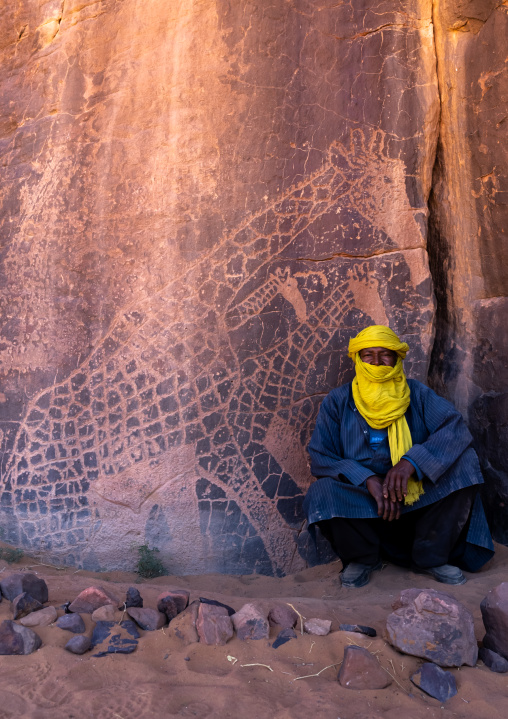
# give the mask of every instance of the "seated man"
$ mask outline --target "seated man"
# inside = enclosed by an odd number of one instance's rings
[[[478,489],[483,480],[477,456],[471,445],[472,438],[461,415],[450,403],[416,380],[407,380],[401,363],[409,349],[387,326],[372,326],[363,330],[349,342],[349,356],[355,364],[356,376],[353,382],[332,390],[323,401],[309,447],[312,474],[318,479],[309,489],[304,502],[309,525],[317,524],[343,562],[342,583],[343,587],[361,587],[368,583],[371,573],[381,567],[380,556],[449,584],[463,584],[466,580],[459,567],[474,572],[493,556],[494,550]]]

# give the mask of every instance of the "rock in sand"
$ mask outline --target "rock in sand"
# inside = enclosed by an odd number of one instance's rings
[[[65,614],[59,618],[56,622],[56,626],[64,630],[72,632],[76,634],[81,634],[86,630],[85,624],[82,618],[79,614],[71,613],[73,614]]]
[[[319,636],[324,636],[330,633],[332,621],[328,620],[320,619],[316,618],[312,618],[304,622],[304,629],[306,633]]]
[[[426,693],[442,702],[444,702],[457,694],[456,681],[452,673],[444,670],[434,663],[426,663],[416,672],[411,677],[412,682]]]
[[[115,621],[115,608],[113,604],[107,604],[102,606],[92,612],[91,618],[94,622],[103,621]]]
[[[129,587],[127,591],[126,596],[125,604],[126,608],[132,607],[139,608],[143,608],[143,600],[139,591],[134,587]],[[118,608],[124,608],[123,607]]]
[[[167,618],[166,615],[154,609],[148,608],[138,608],[132,607],[127,609],[127,613],[136,623],[139,627],[146,631],[154,631],[164,627],[167,622]]]
[[[157,609],[161,612],[165,613],[170,621],[180,613],[185,610],[188,605],[190,594],[187,590],[171,590],[162,592],[157,599]]]
[[[173,633],[183,642],[185,646],[199,641],[199,638],[196,627],[200,603],[197,599],[189,605],[186,609],[175,617],[171,622],[169,626],[169,634]]]
[[[484,647],[489,649],[508,660],[508,582],[503,582],[490,591],[481,602],[481,610],[486,632],[483,642]]]
[[[11,604],[11,606],[13,613],[13,619],[16,620],[26,616],[31,613],[43,609],[43,605],[36,599],[24,591],[23,593],[14,598]]]
[[[284,629],[294,628],[298,620],[298,613],[287,605],[279,604],[281,605],[276,605],[270,609],[268,616],[268,621],[271,626],[277,625]]]
[[[387,672],[384,671],[375,657],[365,648],[352,645],[345,648],[344,658],[337,677],[339,682],[343,687],[362,690],[369,689],[383,689],[391,684],[391,679]]]
[[[272,649],[276,649],[281,646],[291,640],[289,639],[297,638],[296,632],[291,628],[285,628],[280,631],[272,645]]]
[[[83,654],[90,649],[91,645],[91,639],[84,635],[76,635],[69,640],[65,645],[65,649],[72,653],[79,655]]]
[[[339,624],[339,631],[347,631],[351,632],[360,633],[370,637],[376,637],[377,633],[375,629],[371,627],[365,625],[361,625],[355,624],[356,625],[346,624]]]
[[[48,588],[46,582],[32,573],[22,572],[7,575],[0,583],[0,588],[3,596],[8,600],[13,601],[18,596],[25,592],[42,604],[48,601]]]
[[[498,673],[504,673],[508,672],[508,660],[499,654],[485,647],[481,647],[479,650],[479,659],[492,671]]]
[[[30,654],[39,648],[42,644],[40,637],[31,629],[17,624],[11,620],[4,620],[0,625],[0,655],[26,655]]]
[[[207,603],[200,602],[198,609],[198,614],[196,624],[196,628],[200,642],[210,645],[225,645],[233,636],[234,632],[232,622],[227,609],[223,606],[219,606]]]
[[[255,640],[268,639],[269,635],[269,623],[267,618],[254,604],[247,603],[237,612],[233,614],[231,618],[239,639],[244,640],[251,639]]]
[[[477,643],[475,638],[473,618],[468,609],[449,594],[431,589],[419,589],[413,588],[402,591],[400,597],[393,605],[395,611],[387,617],[387,630],[390,643],[404,653],[427,659],[443,667],[460,666],[464,664],[471,666],[476,664],[478,653]]]
[[[48,626],[57,620],[57,611],[55,607],[51,606],[50,607],[46,607],[36,612],[33,612],[24,617],[19,620],[20,624],[26,627],[32,627],[39,626],[41,627]]]
[[[91,614],[100,607],[109,604],[118,605],[119,601],[117,597],[107,590],[100,586],[91,586],[82,591],[69,606],[69,611],[76,613],[87,613]]]
[[[115,653],[128,654],[133,652],[137,648],[139,636],[140,636],[135,623],[131,619],[122,621],[120,625],[113,622],[107,622],[99,621],[95,626],[92,636],[91,645],[91,649],[98,650],[93,656],[100,657]]]

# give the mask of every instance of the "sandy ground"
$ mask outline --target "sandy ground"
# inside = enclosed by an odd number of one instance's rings
[[[21,717],[63,719],[129,719],[171,717],[265,719],[329,719],[434,718],[505,719],[508,715],[508,674],[494,674],[481,664],[454,670],[459,694],[444,705],[419,691],[408,679],[422,661],[394,651],[384,640],[385,620],[400,589],[412,587],[443,589],[462,601],[474,614],[478,641],[484,634],[479,605],[486,592],[508,578],[508,548],[499,547],[496,556],[482,572],[469,576],[466,586],[449,587],[390,565],[376,573],[368,586],[358,590],[342,589],[338,577],[340,562],[314,568],[280,579],[255,576],[208,575],[184,577],[169,576],[141,582],[135,574],[119,573],[99,574],[42,566],[24,558],[15,566],[0,562],[2,575],[18,569],[32,570],[47,581],[51,603],[62,614],[61,605],[92,584],[102,584],[123,598],[128,585],[139,588],[146,606],[155,606],[156,596],[165,588],[185,588],[191,591],[191,601],[200,596],[221,600],[238,609],[249,600],[268,611],[275,602],[291,602],[304,617],[332,619],[332,633],[324,638],[301,635],[275,650],[270,646],[277,633],[273,630],[269,641],[240,641],[236,637],[223,648],[196,644],[185,647],[169,627],[155,632],[143,632],[135,653],[94,658],[90,652],[78,658],[63,649],[71,634],[54,626],[36,629],[44,645],[30,657],[0,656],[0,718]],[[353,642],[370,649],[395,680],[385,690],[358,691],[342,688],[335,678],[346,646]],[[375,627],[378,639],[337,631],[339,623],[360,623]],[[0,620],[12,617],[9,602],[0,603]],[[90,616],[84,615],[89,635],[93,629]],[[256,663],[268,666],[241,666]]]

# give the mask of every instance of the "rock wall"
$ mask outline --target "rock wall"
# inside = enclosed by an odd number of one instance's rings
[[[345,352],[348,337],[370,322],[388,323],[412,345],[406,365],[409,375],[426,380],[433,343],[435,308],[427,251],[428,201],[434,174],[431,247],[441,301],[433,376],[437,383],[450,363],[451,341],[469,357],[472,345],[455,339],[461,325],[449,295],[462,267],[440,275],[438,253],[450,248],[442,263],[458,251],[459,233],[449,230],[459,206],[444,200],[459,138],[453,134],[459,103],[451,91],[448,120],[443,105],[445,76],[465,87],[466,57],[459,78],[446,65],[448,35],[441,8],[425,0],[343,4],[330,0],[274,0],[270,3],[184,0],[16,1],[1,10],[0,145],[4,168],[1,219],[2,257],[0,418],[2,434],[0,521],[8,540],[52,560],[89,568],[133,567],[139,543],[158,547],[166,567],[173,573],[213,571],[278,574],[299,569],[312,559],[300,505],[310,481],[305,449],[321,397],[352,374]],[[474,185],[476,213],[499,187],[496,173]],[[451,187],[471,205],[469,175],[454,178]],[[489,332],[481,312],[495,321],[485,302],[477,307],[477,324]],[[478,120],[470,107],[463,127],[470,136]],[[486,226],[496,221],[490,209],[482,242],[497,251]],[[488,114],[481,89],[471,81],[478,107]],[[484,379],[477,399],[489,403],[488,379]],[[457,376],[468,376],[467,359],[455,362]],[[475,356],[476,374],[485,375],[487,363]],[[457,394],[460,382],[447,382],[446,391]],[[436,16],[444,37],[435,45]],[[493,153],[493,130],[484,145]],[[474,143],[484,168],[487,155]],[[495,402],[477,413],[494,413]],[[480,38],[488,23],[474,29]]]
[[[430,254],[437,299],[436,339],[432,357],[431,380],[437,390],[452,399],[468,420],[475,439],[485,478],[484,497],[492,530],[497,540],[508,544],[507,504],[508,500],[508,475],[506,459],[508,440],[508,335],[506,327],[508,312],[508,71],[508,4],[487,0],[439,0],[435,7],[436,51],[441,101],[440,136],[430,204]]]

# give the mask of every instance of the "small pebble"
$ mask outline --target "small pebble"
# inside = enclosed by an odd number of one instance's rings
[[[360,633],[366,635],[370,637],[376,637],[377,633],[375,629],[369,626],[354,624],[356,625],[346,624],[339,624],[339,630]]]

